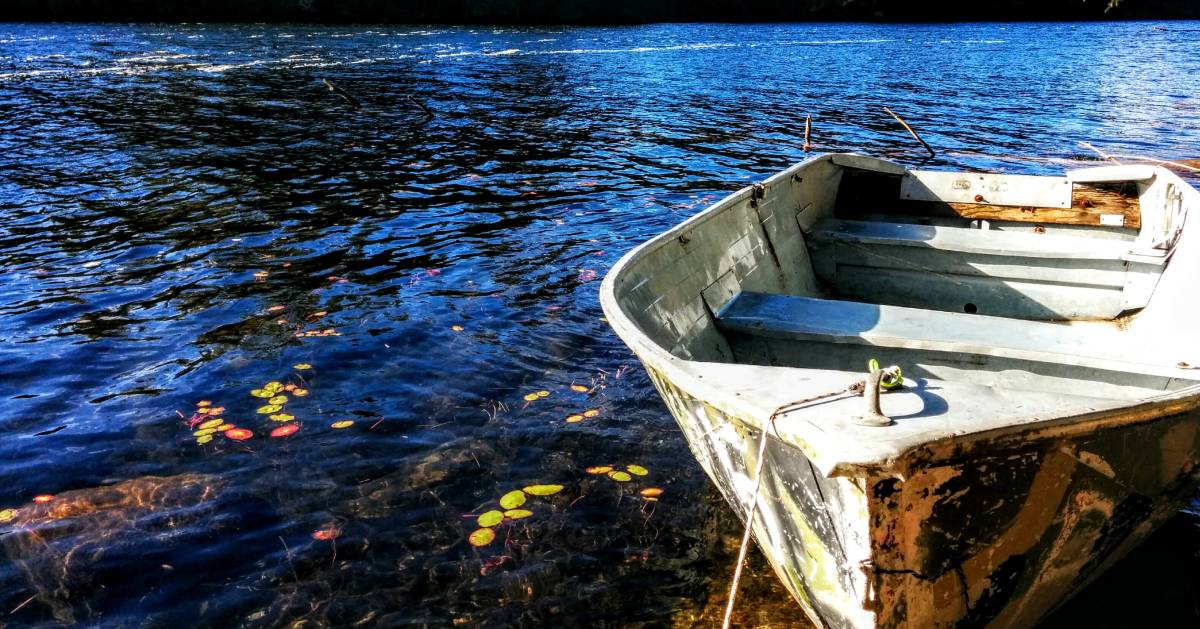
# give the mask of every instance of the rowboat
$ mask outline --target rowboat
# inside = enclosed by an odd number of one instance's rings
[[[819,627],[1030,626],[1096,578],[1188,502],[1200,478],[1200,289],[1200,221],[1185,221],[1189,211],[1200,211],[1200,194],[1172,172],[1147,165],[1110,165],[1045,176],[926,171],[860,155],[832,154],[815,157],[735,193],[625,255],[604,278],[600,299],[609,324],[639,358],[705,472],[744,522],[749,516],[753,538],[797,602]]]

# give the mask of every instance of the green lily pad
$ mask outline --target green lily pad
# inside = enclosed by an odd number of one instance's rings
[[[563,490],[564,486],[556,484],[548,484],[546,485],[533,485],[525,487],[523,490],[526,494],[537,496],[546,496],[556,494]]]
[[[267,414],[276,413],[281,410],[282,406],[280,405],[275,405],[269,404],[258,408],[256,412],[260,414]]]
[[[479,516],[477,521],[479,526],[484,527],[489,527],[494,526],[502,522],[504,518],[503,512],[496,510],[490,510]]]
[[[618,471],[614,471],[607,474],[611,479],[618,482],[627,482],[632,480],[632,476],[626,472]]]
[[[646,467],[638,465],[629,465],[625,468],[631,473],[638,476],[645,476],[649,473]]]
[[[500,506],[507,510],[519,507],[525,503],[527,499],[526,494],[520,490],[514,490],[504,495],[499,501]]]
[[[533,515],[532,511],[521,509],[512,509],[504,512],[504,516],[510,519],[515,520],[527,518]]]
[[[489,528],[481,528],[471,533],[468,538],[469,542],[474,546],[479,547],[485,546],[491,543],[495,538],[495,532]]]
[[[274,396],[275,392],[270,390],[262,389],[253,389],[250,393],[252,396],[260,398],[269,398]]]

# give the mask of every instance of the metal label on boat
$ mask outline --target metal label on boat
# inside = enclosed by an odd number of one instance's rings
[[[911,171],[901,179],[901,198],[907,200],[1054,208],[1070,208],[1072,204],[1072,184],[1068,179],[1061,177],[1046,177],[976,173],[958,173],[931,171]]]

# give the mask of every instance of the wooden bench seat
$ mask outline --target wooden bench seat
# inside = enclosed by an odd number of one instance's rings
[[[1163,260],[1130,254],[1131,241],[1099,238],[868,221],[828,220],[815,224],[807,236],[815,274],[837,295],[875,303],[1041,320],[1110,319],[1126,311],[1144,307],[1162,270]]]
[[[1154,351],[1138,339],[1112,326],[1097,324],[1074,325],[965,314],[798,296],[742,292],[722,308],[716,321],[723,331],[770,338],[844,344],[853,344],[963,355],[987,356],[1101,370],[1200,380],[1197,370],[1181,369],[1172,361],[1170,352]]]

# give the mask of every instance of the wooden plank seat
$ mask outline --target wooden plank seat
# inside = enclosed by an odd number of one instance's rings
[[[1131,254],[1132,241],[1125,240],[884,222],[830,219],[817,223],[807,235],[814,271],[837,295],[878,303],[1041,320],[1110,319],[1123,312],[1144,307],[1162,269],[1162,260]]]
[[[1139,339],[1112,326],[1097,324],[1075,325],[966,314],[790,295],[741,292],[721,309],[717,317],[718,326],[722,331],[777,339],[863,345],[963,355],[988,356],[1101,370],[1193,379],[1200,379],[1196,370],[1182,369],[1170,361],[1171,351],[1155,351]]]

